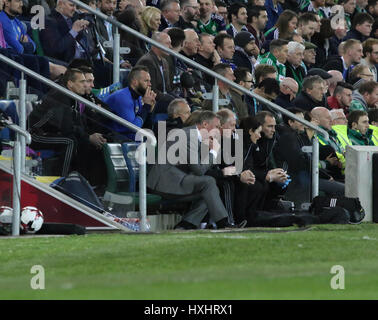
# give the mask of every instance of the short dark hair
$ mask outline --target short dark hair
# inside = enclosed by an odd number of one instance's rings
[[[171,4],[172,3],[178,3],[178,4],[180,3],[179,0],[162,0],[160,3],[160,9],[161,11],[166,10],[167,10],[167,9]]]
[[[363,95],[365,93],[371,94],[378,86],[378,83],[375,81],[366,81],[359,87],[358,92]]]
[[[91,69],[93,68],[93,65],[86,59],[75,59],[71,61],[71,62],[68,66],[68,68],[79,68],[79,69],[84,67],[88,69],[88,68]]]
[[[242,81],[245,81],[245,79],[247,75],[247,73],[251,73],[251,70],[247,68],[243,67],[239,67],[234,70],[235,81],[234,82],[238,84]]]
[[[225,63],[221,63],[219,64],[218,64],[213,67],[213,71],[223,76],[224,76],[224,75],[226,71],[226,69],[231,68],[231,67],[229,64]]]
[[[313,89],[314,84],[317,83],[322,83],[326,80],[323,80],[320,76],[316,75],[312,76],[306,76],[302,84],[302,91],[306,92],[306,89]]]
[[[228,19],[231,23],[232,21],[232,15],[233,15],[237,16],[240,9],[242,8],[246,8],[246,6],[245,5],[238,2],[231,4],[228,8]]]
[[[262,124],[260,125],[264,125],[266,117],[275,118],[272,112],[264,110],[265,111],[261,111],[256,114],[256,119]]]
[[[171,44],[173,48],[175,48],[182,44],[184,42],[185,38],[185,33],[181,28],[173,27],[171,28],[169,28],[167,32],[171,39]]]
[[[365,12],[360,12],[355,15],[352,21],[352,29],[356,29],[354,28],[358,25],[365,24],[363,23],[368,22],[372,24],[374,23],[374,21],[373,17],[369,14]]]
[[[342,82],[337,82],[333,95],[334,97],[338,94],[340,94],[344,89],[348,89],[352,91],[352,93],[354,89],[352,85],[348,83],[341,81]]]
[[[266,8],[263,6],[258,6],[255,5],[248,7],[247,12],[248,17],[247,20],[248,23],[251,23],[253,17],[258,18],[260,16],[260,12],[262,11],[266,11]]]
[[[68,68],[64,74],[62,78],[62,82],[64,86],[67,86],[68,81],[75,81],[77,77],[77,74],[81,74],[84,75],[82,70],[81,70],[77,68]]]
[[[215,36],[214,41],[214,42],[216,49],[219,47],[221,47],[223,49],[224,44],[224,40],[227,39],[232,39],[233,41],[233,37],[230,35],[226,33],[219,33]]]
[[[352,124],[355,122],[356,123],[358,123],[359,118],[363,116],[367,116],[368,114],[367,112],[360,110],[355,110],[351,112],[350,112],[348,116],[348,128],[352,128]]]
[[[224,1],[220,0],[216,0],[215,3],[216,6],[219,7],[227,7],[226,3]]]
[[[274,66],[265,64],[260,64],[256,66],[254,73],[255,80],[255,84],[258,85],[260,81],[260,80],[264,75],[277,72]]]
[[[266,78],[259,83],[257,87],[260,88],[264,88],[264,92],[267,94],[271,94],[274,93],[279,96],[280,92],[279,82],[275,79],[270,78]]]
[[[292,113],[296,115],[297,114],[302,113],[304,116],[304,110],[301,109],[296,107],[291,107],[293,108],[288,108],[287,110]],[[282,115],[283,119],[283,122],[287,125],[289,125],[289,120],[294,121],[295,121],[295,120],[285,114]]]
[[[246,133],[250,132],[248,131],[250,130],[254,131],[259,128],[262,124],[259,120],[257,116],[249,116],[240,120],[240,124],[239,127]]]
[[[299,16],[298,21],[298,25],[301,24],[307,24],[309,22],[317,22],[316,15],[316,14],[311,12],[307,12]]]
[[[371,124],[373,122],[378,122],[378,109],[371,109],[368,111],[369,123]]]
[[[288,44],[288,41],[287,40],[279,39],[275,39],[271,41],[269,47],[269,51],[272,52],[273,50],[281,48],[283,46]]]
[[[130,85],[133,80],[138,77],[139,77],[141,71],[149,72],[149,71],[147,67],[142,65],[138,65],[138,66],[133,67],[130,72],[128,76],[128,84]]]

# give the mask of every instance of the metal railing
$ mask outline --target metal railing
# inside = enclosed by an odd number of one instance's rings
[[[31,144],[31,136],[26,130],[26,80],[24,80],[24,73],[59,91],[66,95],[83,103],[88,107],[94,109],[105,117],[114,121],[136,132],[147,138],[147,141],[142,141],[140,149],[145,152],[147,143],[152,146],[156,146],[156,139],[154,135],[147,131],[138,127],[118,116],[100,107],[88,100],[46,78],[1,54],[0,55],[0,61],[5,63],[22,72],[20,83],[20,127],[12,124],[7,127],[16,132],[16,139],[14,147],[14,155],[13,182],[13,208],[14,212],[12,220],[12,236],[19,236],[20,208],[21,190],[20,186],[21,176],[21,172],[24,172],[25,166],[26,143]],[[143,156],[144,162],[140,162],[139,185],[139,203],[141,220],[144,224],[141,228],[142,231],[146,231],[146,182],[146,158]]]

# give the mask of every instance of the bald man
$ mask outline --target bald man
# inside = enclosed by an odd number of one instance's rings
[[[167,53],[159,48],[152,46],[151,50],[139,59],[136,65],[142,65],[147,67],[149,71],[151,78],[151,89],[157,94],[156,101],[163,99],[165,99],[165,95],[170,92],[171,92],[170,71],[168,63],[166,59]],[[160,32],[156,32],[152,35],[152,39],[158,42],[164,46],[164,47],[171,48],[171,41],[170,36],[166,33]]]
[[[347,123],[347,119],[343,110],[344,109],[332,109],[334,110],[330,110],[330,113],[332,121],[332,126],[337,125],[346,125]]]
[[[197,33],[192,29],[185,29],[184,31],[185,35],[185,39],[183,45],[183,49],[179,52],[192,60],[196,54],[197,54],[201,44]]]
[[[337,70],[329,70],[328,73],[333,77],[327,80],[329,88],[328,86],[328,88],[329,96],[333,96],[334,91],[338,82],[344,81],[343,77],[341,72]]]
[[[280,83],[280,93],[277,98],[276,97],[275,103],[286,109],[288,109],[293,107],[295,106],[291,103],[295,98],[297,94],[299,89],[298,84],[294,79],[289,77],[284,77]]]

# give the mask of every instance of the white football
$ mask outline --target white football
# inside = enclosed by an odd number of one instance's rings
[[[28,206],[23,208],[21,212],[20,225],[21,230],[25,231],[27,233],[34,233],[41,229],[42,226],[44,221],[43,215],[41,211],[34,207]]]
[[[12,223],[13,209],[11,207],[5,206],[1,206],[0,209],[0,222],[5,223]]]

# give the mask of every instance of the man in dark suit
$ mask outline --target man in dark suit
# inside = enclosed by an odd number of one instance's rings
[[[219,190],[213,177],[204,175],[215,163],[219,151],[219,146],[214,131],[220,127],[220,122],[218,117],[211,111],[202,111],[194,126],[187,127],[182,130],[178,141],[170,142],[170,135],[173,138],[178,135],[173,130],[169,135],[168,139],[160,146],[158,163],[152,166],[148,173],[147,184],[149,188],[163,194],[172,195],[182,195],[199,194],[200,199],[193,202],[190,210],[184,214],[183,218],[177,227],[181,229],[195,229],[199,227],[207,212],[211,221],[215,222],[218,228],[233,227],[228,222],[228,214],[219,195]],[[170,147],[174,144],[180,144],[185,143],[187,145],[180,149],[179,154],[174,154],[170,160]],[[164,156],[168,156],[166,160]]]
[[[164,51],[156,47],[152,46],[151,50],[146,54],[138,61],[136,65],[142,65],[147,67],[149,71],[151,78],[151,88],[157,95],[156,100],[158,101],[165,98],[163,96],[171,91],[171,85],[169,77],[170,73],[168,63],[165,57],[169,55]],[[172,48],[170,36],[168,34],[160,32],[153,33],[152,39],[169,48]]]
[[[46,21],[46,27],[40,32],[41,43],[46,56],[68,63],[75,58],[81,58],[90,59],[90,48],[88,47],[85,35],[83,31],[87,29],[90,21],[80,19],[73,22],[73,18],[75,13],[76,7],[72,2],[65,0],[59,0],[57,3],[56,9],[52,10],[51,14]]]

